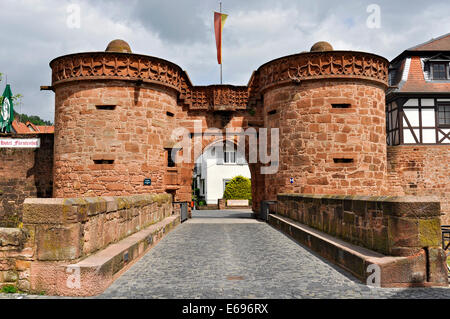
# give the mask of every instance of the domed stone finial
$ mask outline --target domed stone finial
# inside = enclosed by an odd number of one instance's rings
[[[333,47],[329,43],[324,41],[321,41],[316,43],[311,47],[310,52],[316,52],[329,51],[333,51]]]
[[[119,39],[117,39],[112,41],[108,44],[108,45],[105,51],[108,52],[117,52],[132,53],[131,49],[128,43],[123,40]]]

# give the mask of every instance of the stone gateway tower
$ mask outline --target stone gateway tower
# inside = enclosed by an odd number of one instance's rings
[[[55,93],[55,130],[54,197],[63,197],[112,195],[169,192],[180,200],[190,200],[193,163],[183,163],[168,167],[169,157],[174,145],[171,135],[175,128],[183,127],[190,131],[193,140],[195,123],[201,123],[202,132],[210,128],[217,128],[224,132],[228,128],[240,129],[279,128],[279,169],[273,174],[261,174],[261,163],[249,163],[252,174],[254,210],[263,199],[275,199],[278,192],[294,192],[320,194],[365,194],[380,195],[386,191],[386,156],[384,104],[388,61],[381,57],[368,53],[348,51],[334,51],[330,44],[323,42],[316,43],[310,51],[280,58],[266,63],[253,73],[248,86],[215,85],[209,86],[193,86],[186,73],[177,65],[159,58],[132,53],[129,45],[121,40],[113,40],[104,52],[76,53],[57,58],[50,63],[52,70],[52,87]],[[145,178],[151,179],[151,185],[142,184]]]

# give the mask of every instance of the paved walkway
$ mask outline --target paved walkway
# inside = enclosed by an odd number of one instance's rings
[[[388,289],[367,287],[349,274],[332,265],[268,225],[250,218],[250,212],[227,211],[195,211],[192,219],[184,223],[170,233],[155,247],[102,294],[100,298],[287,298],[450,298],[450,288]]]
[[[193,218],[179,226],[172,231],[97,298],[331,298],[450,298],[450,288],[424,288],[402,289],[368,288],[352,276],[327,262],[307,249],[299,245],[267,224],[250,218],[250,211],[198,211],[193,213]]]

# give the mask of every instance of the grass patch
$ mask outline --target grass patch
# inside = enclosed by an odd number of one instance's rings
[[[17,293],[18,291],[17,287],[16,287],[12,285],[6,285],[2,287],[1,292],[4,293]]]

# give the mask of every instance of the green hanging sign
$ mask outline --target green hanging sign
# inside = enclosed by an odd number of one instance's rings
[[[7,84],[3,93],[2,98],[2,102],[0,112],[0,132],[3,133],[9,133],[11,132],[11,128],[14,117],[13,102],[11,89],[9,84]]]

